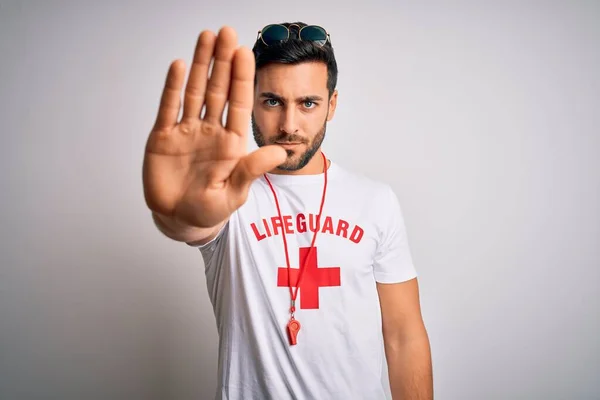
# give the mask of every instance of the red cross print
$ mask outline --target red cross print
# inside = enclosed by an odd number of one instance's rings
[[[341,286],[340,275],[340,267],[334,267],[318,268],[317,259],[317,248],[315,247],[306,263],[305,270],[302,275],[301,285],[298,291],[300,295],[300,309],[319,309],[319,288],[324,287]],[[277,283],[278,287],[288,287],[288,271],[287,267],[278,268],[278,276]],[[300,270],[295,268],[290,268],[289,286],[296,288]],[[310,247],[304,247],[299,249],[299,265],[302,265],[309,252]]]

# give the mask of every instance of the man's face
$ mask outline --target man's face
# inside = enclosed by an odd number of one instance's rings
[[[327,85],[327,66],[320,62],[308,62],[294,65],[270,64],[258,70],[252,118],[252,127],[255,140],[259,147],[272,144],[280,145],[286,149],[288,156],[284,164],[279,166],[280,170],[296,171],[304,167],[319,149],[324,138],[326,129],[326,123],[333,118],[337,99],[337,90],[329,100]]]

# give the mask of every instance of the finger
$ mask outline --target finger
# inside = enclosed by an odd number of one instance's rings
[[[207,87],[206,96],[206,109],[205,120],[214,123],[221,124],[224,109],[228,96],[231,77],[231,65],[237,44],[237,36],[233,28],[225,27],[220,30],[216,43],[213,68]]]
[[[236,51],[233,59],[231,85],[226,126],[227,130],[236,133],[243,137],[247,131],[252,111],[254,92],[254,85],[255,63],[254,55],[250,49],[243,47]]]
[[[183,60],[175,60],[170,66],[161,98],[159,109],[155,123],[155,129],[164,129],[173,127],[177,122],[178,117],[181,104],[180,94],[184,83],[185,71],[185,64]]]
[[[216,36],[212,31],[203,31],[199,37],[197,43],[185,93],[183,115],[184,118],[199,118],[204,104],[205,94],[208,78],[209,69],[215,46]]]
[[[263,174],[272,170],[278,166],[284,163],[287,157],[287,152],[281,146],[275,145],[268,145],[260,148],[242,158],[238,163],[232,173],[231,178],[231,185],[234,190],[243,192],[246,191],[252,182]]]

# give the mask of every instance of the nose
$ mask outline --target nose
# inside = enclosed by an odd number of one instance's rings
[[[280,116],[281,119],[280,124],[280,132],[288,134],[293,134],[297,133],[299,129],[298,126],[298,116],[296,115],[296,111],[294,107],[289,106],[284,108]]]

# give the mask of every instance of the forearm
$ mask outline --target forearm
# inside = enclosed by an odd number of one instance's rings
[[[419,337],[404,341],[400,340],[392,341],[388,340],[385,347],[392,398],[395,400],[433,400],[433,387],[432,366],[430,345],[427,334],[425,333]]]
[[[152,217],[156,226],[162,234],[174,240],[199,245],[211,240],[218,232],[222,226],[224,222],[212,228],[200,228],[186,225],[177,221],[173,218],[164,216],[154,212],[152,212]]]

